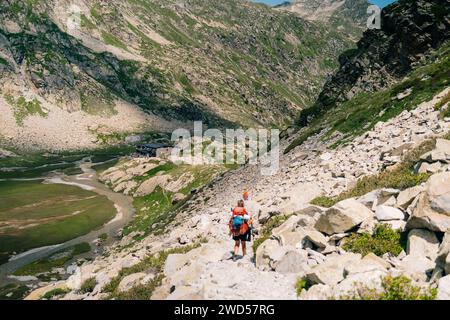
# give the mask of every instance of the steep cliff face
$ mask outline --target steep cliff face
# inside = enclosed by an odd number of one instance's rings
[[[325,84],[316,103],[310,108],[301,112],[299,120],[299,125],[305,125],[314,118],[350,99],[360,92],[372,92],[388,87],[406,75],[417,64],[422,61],[431,49],[435,49],[449,39],[450,33],[450,7],[447,0],[429,0],[409,1],[401,0],[383,9],[380,30],[375,29],[367,30],[355,49],[349,50],[340,56],[340,69]]]

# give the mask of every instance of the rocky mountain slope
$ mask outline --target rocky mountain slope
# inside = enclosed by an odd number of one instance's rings
[[[127,234],[92,261],[79,265],[74,264],[65,270],[67,280],[31,285],[30,299],[177,299],[450,299],[450,265],[449,242],[450,212],[450,128],[449,43],[444,41],[434,50],[426,50],[427,56],[407,72],[405,77],[386,85],[386,89],[356,95],[297,132],[286,132],[280,147],[289,150],[280,156],[280,169],[274,176],[262,176],[260,166],[248,165],[220,175],[204,187],[192,193],[182,205],[163,215],[168,218],[142,225],[157,232],[146,233],[139,230]],[[103,173],[102,178],[113,188],[140,197],[135,188],[145,187],[167,189],[169,184],[181,180],[181,176],[172,176],[173,168],[151,173],[152,163],[131,162],[125,159],[115,167]],[[256,221],[252,252],[238,261],[231,261],[232,242],[228,230],[230,208],[241,198],[244,187],[250,191],[251,199],[245,205]],[[134,172],[149,169],[143,177],[147,182],[134,183]],[[425,12],[431,1],[417,1],[416,11]],[[440,19],[433,19],[431,26],[426,18],[422,30],[442,25]],[[410,2],[400,1],[397,14],[411,7]],[[161,213],[142,203],[143,212]],[[439,28],[439,34],[445,38],[447,27]],[[397,51],[389,61],[402,56],[402,51]],[[128,183],[135,185],[127,190]]]
[[[293,0],[274,6],[279,10],[292,12],[307,20],[321,23],[325,23],[332,26],[338,30],[342,31],[349,36],[358,39],[363,31],[366,29],[366,22],[368,17],[367,10],[370,4],[367,0]]]
[[[326,75],[335,69],[338,54],[352,45],[352,41],[337,31],[322,25],[313,24],[289,13],[276,11],[266,6],[244,1],[206,1],[196,0],[174,1],[119,1],[77,0],[27,1],[7,0],[0,3],[0,74],[2,122],[7,124],[1,128],[3,139],[18,144],[60,148],[80,146],[94,146],[99,134],[127,133],[141,131],[167,131],[187,121],[203,120],[211,126],[256,125],[286,126],[300,110],[311,103],[323,84]],[[70,127],[73,140],[67,131],[66,127]]]
[[[319,95],[317,102],[310,108],[301,112],[298,123],[304,125],[311,122],[311,120],[340,105],[361,92],[372,92],[387,88],[407,75],[415,65],[425,58],[430,49],[436,49],[449,38],[450,8],[446,0],[424,0],[414,1],[400,0],[390,5],[382,10],[381,30],[373,29],[365,31],[363,38],[358,43],[356,49],[349,50],[340,56],[340,67],[338,72],[325,83],[323,91]]]

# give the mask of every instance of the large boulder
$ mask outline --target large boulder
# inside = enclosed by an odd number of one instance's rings
[[[344,255],[339,255],[331,257],[323,263],[312,268],[306,275],[308,281],[313,284],[322,284],[333,285],[338,283],[344,279],[344,271],[346,267],[357,262],[361,259],[361,255],[352,253],[348,253]]]
[[[395,198],[399,193],[400,191],[396,189],[385,188],[376,190],[370,192],[363,196],[358,198],[357,201],[363,204],[370,209],[375,210],[377,206],[382,205],[395,205]]]
[[[422,229],[414,229],[409,232],[408,236],[407,249],[407,254],[415,256],[419,256],[426,257],[433,261],[436,259],[439,247],[439,242],[434,232],[428,230]]]
[[[313,247],[320,249],[325,249],[328,245],[328,239],[321,233],[315,230],[305,230],[304,233],[305,233],[305,237],[303,239],[303,245],[311,243]]]
[[[381,258],[372,253],[370,253],[360,260],[355,263],[347,265],[344,269],[344,275],[347,277],[354,274],[361,273],[365,273],[375,271],[379,271],[386,272],[391,266],[390,264]]]
[[[425,228],[433,231],[446,232],[450,227],[450,172],[443,172],[445,173],[434,174],[427,182],[425,190],[420,196],[416,206],[413,210],[412,215],[408,221],[407,226],[408,229],[421,228]]]
[[[395,266],[401,270],[407,275],[413,279],[419,281],[423,282],[428,280],[437,264],[428,258],[421,256],[412,255],[408,255]]]
[[[163,187],[168,183],[170,177],[167,175],[158,175],[156,176],[151,178],[142,183],[139,187],[135,192],[134,196],[144,196],[153,193],[154,191],[158,186]]]
[[[446,261],[450,255],[450,230],[448,230],[445,234],[441,244],[438,251],[437,260],[436,260],[438,264],[441,268],[445,269],[447,274],[450,274],[450,264],[447,264]]]
[[[429,197],[430,207],[436,212],[450,216],[450,172],[443,172],[445,173],[436,174],[432,176],[429,180],[427,184],[427,193]]]
[[[269,239],[265,241],[257,248],[255,259],[256,265],[259,269],[264,270],[269,270],[273,269],[270,266],[272,260],[274,260],[274,255],[278,252],[276,251],[281,250],[281,247],[278,241],[273,239]]]
[[[299,273],[304,273],[309,269],[307,263],[307,253],[303,251],[297,250],[289,250],[276,262],[274,264],[274,271],[285,274],[294,273],[298,274]]]
[[[450,163],[450,140],[442,139],[437,139],[436,142],[436,148],[430,152],[429,152],[425,154],[420,158],[422,159],[429,162],[437,162],[437,161]]]
[[[333,289],[331,286],[322,284],[316,284],[307,290],[303,290],[300,295],[299,298],[301,300],[328,300],[334,297]]]
[[[382,205],[381,205],[376,208],[375,216],[379,221],[402,220],[406,217],[405,216],[404,213],[400,210],[396,208],[388,206]]]
[[[447,275],[439,280],[438,285],[438,287],[437,300],[450,300],[450,275]]]
[[[367,292],[367,290],[379,292],[383,291],[382,280],[388,273],[384,270],[375,269],[364,272],[355,273],[348,276],[334,288],[335,298],[337,299],[358,297],[359,293]]]
[[[423,191],[424,191],[424,187],[422,186],[414,186],[416,187],[409,188],[402,191],[400,193],[397,198],[397,204],[396,202],[397,207],[402,208],[400,209],[406,210],[416,197]]]
[[[354,199],[348,199],[338,203],[326,211],[319,219],[315,225],[316,229],[326,234],[330,235],[339,233],[343,233],[350,230],[359,225],[364,221],[371,218],[374,214],[367,207]]]

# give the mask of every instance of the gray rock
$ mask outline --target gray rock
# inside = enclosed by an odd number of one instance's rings
[[[438,285],[438,287],[437,300],[450,300],[450,275],[447,275],[439,280]]]
[[[118,287],[119,291],[124,292],[128,291],[135,286],[139,284],[142,279],[146,276],[146,273],[135,273],[124,277],[121,281]]]
[[[438,252],[439,246],[439,242],[434,232],[429,231],[424,229],[413,229],[408,233],[407,251],[408,255],[419,256],[426,257],[433,261],[436,259]]]
[[[424,189],[422,186],[417,186],[401,191],[397,198],[397,202],[396,205],[400,208],[404,210],[406,210],[408,207],[413,201]]]
[[[333,290],[331,286],[322,284],[316,284],[311,287],[307,290],[303,290],[300,295],[299,298],[301,300],[328,300],[333,297]]]
[[[304,242],[308,241],[312,243],[314,246],[319,248],[320,249],[325,249],[328,245],[328,241],[326,237],[321,233],[317,231],[313,230],[308,230],[304,232],[306,233],[306,234],[303,240]]]
[[[379,271],[386,272],[391,266],[390,264],[381,258],[378,257],[372,253],[367,255],[362,259],[352,264],[347,265],[344,269],[344,275],[346,276],[355,274],[360,273],[365,273],[373,271]]]
[[[404,213],[400,210],[396,208],[384,205],[379,205],[381,206],[377,206],[375,214],[376,218],[380,221],[399,220],[403,220],[405,217]]]
[[[450,230],[448,230],[445,234],[441,244],[439,248],[438,255],[436,260],[439,266],[446,269],[446,273],[450,275],[450,264],[446,266],[446,260],[449,255],[450,251]]]
[[[348,254],[336,256],[330,258],[325,262],[312,268],[306,275],[306,277],[311,283],[316,284],[324,284],[333,285],[338,283],[344,279],[344,270],[348,265],[353,264],[360,260],[361,256],[358,254],[348,253]]]
[[[412,279],[420,281],[427,281],[429,277],[432,273],[436,266],[436,263],[425,257],[419,256],[408,255],[399,263],[398,263],[396,267],[402,270],[407,275],[411,277]]]
[[[315,225],[316,229],[326,234],[330,235],[339,233],[343,233],[350,230],[359,225],[364,221],[372,217],[373,213],[364,205],[354,199],[348,199],[340,202],[326,211],[319,219]]]
[[[283,274],[296,273],[303,273],[309,270],[307,263],[307,255],[297,250],[291,250],[286,253],[274,266],[275,271]]]

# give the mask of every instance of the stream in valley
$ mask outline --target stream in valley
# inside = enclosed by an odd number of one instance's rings
[[[57,184],[74,186],[96,193],[105,197],[114,204],[116,211],[114,218],[106,223],[101,227],[91,231],[87,234],[83,235],[60,244],[32,249],[14,256],[6,263],[0,266],[0,286],[6,283],[18,281],[9,276],[16,270],[35,261],[45,258],[55,253],[78,244],[85,243],[89,243],[94,248],[93,242],[103,234],[107,234],[109,242],[113,241],[118,231],[130,222],[134,215],[133,198],[123,194],[113,192],[105,185],[99,182],[97,178],[97,173],[92,167],[97,164],[91,162],[91,157],[88,156],[79,161],[75,162],[76,167],[80,169],[82,173],[75,175],[67,175],[60,171],[53,171],[42,177],[27,179],[14,178],[8,179],[2,179],[2,181],[18,181],[41,180],[46,184]],[[96,255],[94,249],[90,255]]]

